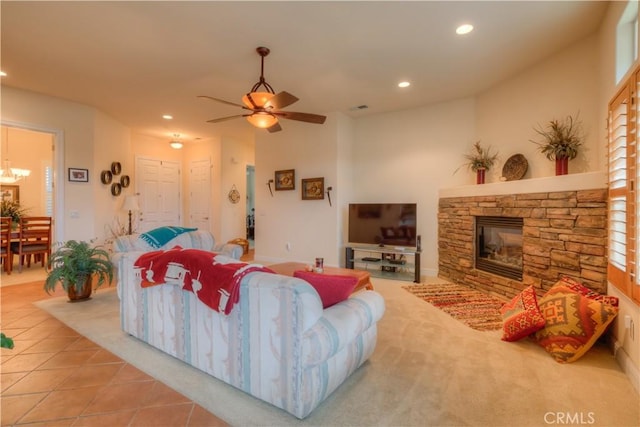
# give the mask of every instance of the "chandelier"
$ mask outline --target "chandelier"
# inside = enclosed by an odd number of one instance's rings
[[[11,184],[15,183],[20,180],[27,177],[31,174],[31,170],[27,169],[19,168],[12,168],[10,161],[8,158],[9,151],[9,147],[8,128],[4,127],[6,144],[5,159],[2,166],[4,166],[0,171],[0,183],[5,184]]]

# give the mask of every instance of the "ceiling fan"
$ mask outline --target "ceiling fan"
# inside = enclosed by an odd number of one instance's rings
[[[266,129],[271,133],[282,130],[279,122],[279,118],[294,120],[311,123],[322,124],[326,121],[326,116],[307,113],[284,111],[280,110],[298,101],[298,98],[285,91],[280,92],[276,94],[272,87],[268,84],[264,78],[264,59],[271,51],[265,47],[259,47],[255,49],[261,57],[261,72],[259,81],[251,88],[250,92],[242,97],[242,101],[244,105],[204,95],[200,95],[199,97],[234,106],[250,111],[250,113],[231,116],[208,120],[207,123],[216,123],[241,117],[246,117],[250,124],[256,127]],[[261,86],[265,89],[259,92]]]

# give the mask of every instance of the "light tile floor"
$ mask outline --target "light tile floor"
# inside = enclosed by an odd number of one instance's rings
[[[2,348],[0,353],[1,371],[0,419],[2,426],[139,426],[227,426],[225,422],[207,411],[202,407],[87,339],[31,303],[46,298],[65,296],[61,290],[48,297],[41,285],[45,274],[41,267],[32,267],[20,273],[2,274],[0,291],[1,305],[0,330],[14,340],[15,347],[11,349]]]

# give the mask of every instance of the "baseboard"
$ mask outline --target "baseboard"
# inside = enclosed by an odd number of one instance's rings
[[[622,346],[622,344],[616,338],[612,336],[611,338],[611,342],[613,349],[613,353],[616,360],[638,393],[640,393],[640,370],[635,365]]]

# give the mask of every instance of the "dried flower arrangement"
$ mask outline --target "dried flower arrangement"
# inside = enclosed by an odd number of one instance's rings
[[[546,127],[539,126],[533,129],[542,137],[543,142],[530,140],[538,146],[540,151],[547,159],[552,160],[566,158],[570,160],[576,158],[578,154],[579,148],[583,143],[582,123],[578,119],[577,114],[575,118],[570,115],[563,120],[554,119],[548,122]]]
[[[480,141],[478,141],[473,145],[473,149],[471,153],[464,155],[464,158],[468,161],[459,167],[467,166],[470,170],[475,172],[482,169],[489,170],[494,164],[498,157],[498,153],[491,153],[491,146],[487,147],[486,149],[481,146]]]

